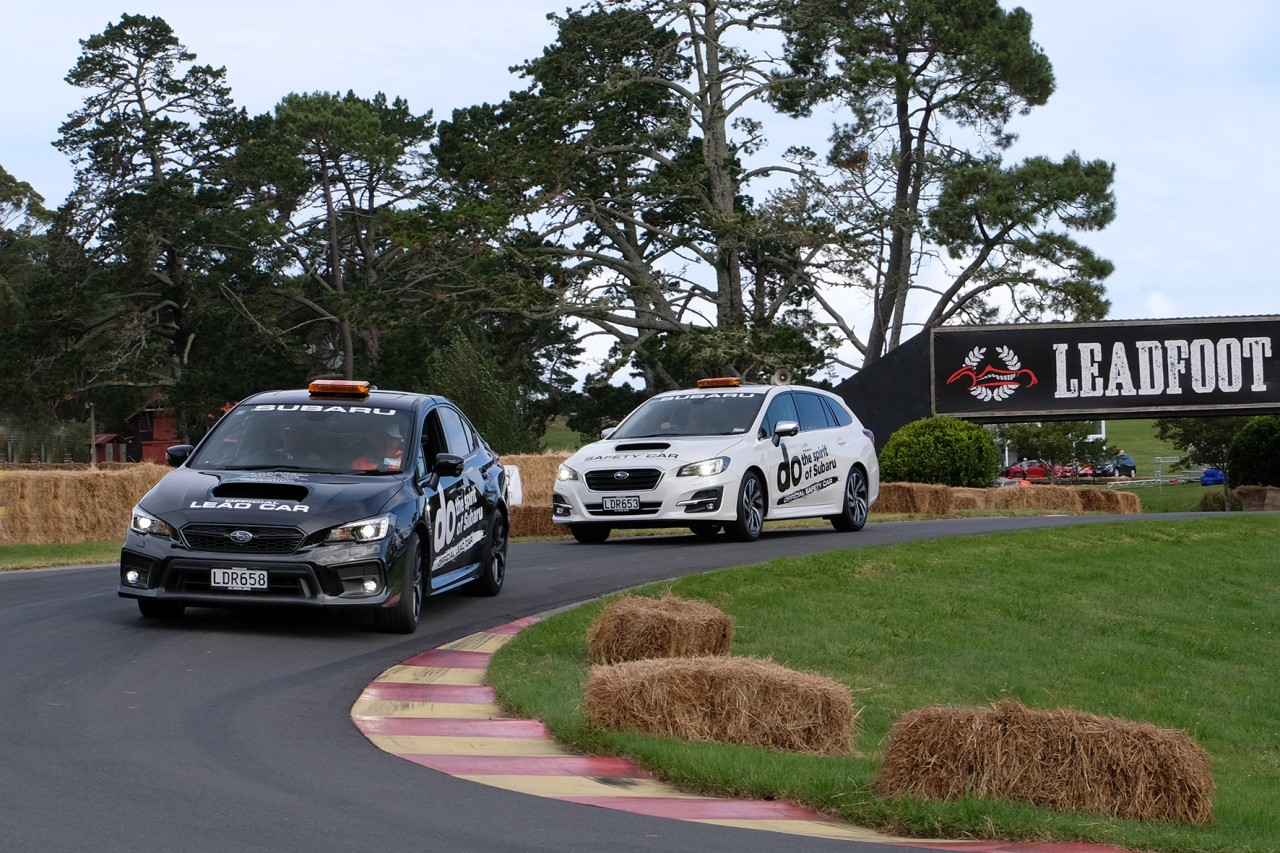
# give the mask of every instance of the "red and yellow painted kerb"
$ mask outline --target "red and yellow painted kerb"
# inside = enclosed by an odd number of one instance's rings
[[[533,617],[490,629],[417,655],[385,671],[362,692],[350,711],[355,726],[378,748],[409,761],[474,782],[528,794],[659,817],[817,837],[990,853],[1102,853],[1113,849],[1094,845],[948,841],[897,838],[832,820],[810,809],[782,802],[711,798],[687,794],[659,780],[627,759],[575,755],[556,743],[541,722],[509,717],[496,705],[492,689],[484,684],[490,656],[526,626],[539,620]]]

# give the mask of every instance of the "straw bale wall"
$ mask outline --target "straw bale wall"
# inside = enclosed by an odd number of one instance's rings
[[[93,469],[79,467],[34,469],[7,467],[0,473],[0,544],[39,544],[97,542],[123,539],[132,506],[171,469],[151,463],[137,463]]]
[[[3,466],[0,470],[0,543],[26,543],[107,541],[121,537],[132,505],[170,469],[150,463],[105,463],[92,470],[83,465]],[[985,489],[959,489],[929,484],[885,483],[871,511],[873,515],[894,513],[945,516],[962,510],[1018,508],[1060,512],[1140,513],[1140,500],[1131,492],[1096,488],[1043,485]],[[506,455],[503,463],[516,466],[520,471],[522,502],[510,508],[512,536],[568,537],[567,528],[553,524],[550,508],[557,467],[569,453]],[[1280,489],[1247,487],[1237,490],[1247,509],[1280,509]]]
[[[706,602],[678,597],[668,592],[656,599],[638,595],[627,595],[607,604],[588,630],[588,651],[590,661],[605,664],[653,658],[717,656],[729,654],[735,627],[733,618]]]
[[[1021,800],[1063,811],[1085,811],[1132,819],[1207,825],[1212,822],[1214,782],[1206,753],[1186,732],[1063,709],[1036,711],[1011,700],[981,709],[925,708],[908,712],[893,725],[875,786],[883,796],[909,795],[944,800],[978,797]]]
[[[852,747],[857,718],[849,688],[823,675],[793,671],[770,661],[737,657],[714,656],[639,660],[590,667],[585,693],[585,718],[588,725],[600,728],[630,730],[691,741],[714,741],[811,754],[848,754]]]

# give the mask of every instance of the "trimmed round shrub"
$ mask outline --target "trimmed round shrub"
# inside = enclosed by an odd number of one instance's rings
[[[956,487],[990,487],[1000,473],[999,451],[991,434],[980,425],[952,417],[932,417],[910,423],[894,432],[879,455],[882,482],[906,482],[939,484]]]
[[[1249,419],[1236,433],[1228,446],[1226,471],[1229,485],[1233,487],[1247,485],[1280,486],[1280,416],[1258,416]]]

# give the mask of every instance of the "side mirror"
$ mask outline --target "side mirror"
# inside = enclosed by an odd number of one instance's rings
[[[799,431],[799,423],[792,421],[778,421],[775,426],[772,438],[772,442],[776,447],[780,442],[781,438],[785,436],[790,437],[797,435]]]
[[[183,464],[189,457],[193,449],[193,445],[187,444],[183,444],[168,447],[165,452],[167,464],[171,467],[177,467]]]
[[[459,476],[463,473],[465,462],[461,456],[454,454],[440,453],[437,457],[433,468],[433,472],[441,476]]]
[[[608,427],[610,428],[603,429],[600,434],[601,439],[608,439],[616,429],[615,427]]]

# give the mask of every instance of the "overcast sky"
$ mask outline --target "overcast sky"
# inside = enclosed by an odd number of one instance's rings
[[[1107,284],[1114,319],[1280,314],[1280,225],[1276,213],[1280,184],[1280,5],[1272,0],[1226,0],[1210,4],[1180,0],[1003,0],[1006,8],[1021,4],[1034,16],[1033,36],[1053,63],[1058,89],[1048,103],[1010,125],[1021,136],[1014,156],[1078,154],[1115,163],[1118,220],[1105,231],[1082,239],[1117,267]],[[100,32],[124,12],[161,16],[202,63],[225,67],[235,101],[253,113],[268,112],[288,92],[333,91],[404,96],[413,110],[447,118],[453,108],[501,100],[521,83],[507,67],[538,54],[555,36],[544,13],[577,4],[536,0],[364,0],[358,3],[158,0],[118,7],[100,0],[30,0],[8,4],[0,32],[0,164],[58,206],[71,188],[71,166],[51,145],[68,114],[81,105],[84,94],[62,80],[80,54],[79,40]],[[821,136],[809,144],[824,150]]]

